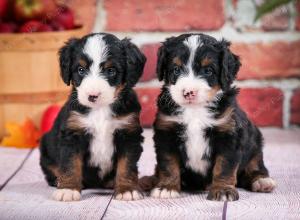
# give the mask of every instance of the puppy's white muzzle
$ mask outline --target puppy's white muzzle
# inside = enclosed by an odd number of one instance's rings
[[[209,92],[212,88],[210,87],[205,79],[198,78],[189,75],[189,76],[180,77],[177,81],[175,85],[171,85],[170,88],[170,92],[172,97],[174,101],[180,105],[199,105],[204,104],[208,101],[209,93]]]
[[[82,81],[79,87],[77,87],[78,95],[78,99],[81,104],[90,107],[104,106],[113,103],[114,99],[115,88],[109,85],[108,81],[103,77],[100,75],[88,74]]]

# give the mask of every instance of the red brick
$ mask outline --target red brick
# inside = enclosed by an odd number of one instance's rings
[[[76,24],[82,24],[87,30],[89,32],[92,30],[94,23],[96,15],[96,2],[98,1],[94,0],[84,1],[84,4],[82,0],[60,0],[60,2],[66,2],[67,5],[72,9],[73,9],[75,16],[75,20]]]
[[[140,115],[140,117],[142,126],[149,127],[151,127],[153,123],[155,116],[157,108],[156,109],[156,104],[157,96],[159,95],[160,91],[160,89],[158,88],[138,88],[136,89],[135,89],[138,95],[140,103],[142,107],[141,117]]]
[[[198,30],[215,30],[221,28],[225,22],[224,13],[224,0],[192,0],[188,1],[180,0],[173,1],[165,0],[132,0],[128,1],[120,0],[105,0],[104,5],[107,16],[107,30],[112,31],[155,31],[159,30],[164,31],[175,31]]]
[[[233,0],[231,1],[234,8],[235,10],[237,8],[238,0]]]
[[[284,42],[279,41],[271,43],[233,43],[232,48],[231,46],[233,52],[240,56],[242,64],[242,66],[238,75],[238,80],[255,79],[266,79],[277,78],[296,77],[300,77],[300,41],[288,42]],[[157,49],[159,46],[159,44],[149,44],[142,47],[143,52],[147,55],[147,61],[142,79],[144,81],[152,79],[156,77],[155,71],[157,58]]]
[[[150,45],[145,45],[141,48],[146,57],[147,57],[147,61],[145,65],[143,76],[142,75],[141,81],[147,81],[156,78],[156,69],[157,55],[157,51],[160,45],[161,44],[148,44]]]
[[[242,66],[237,79],[243,80],[248,79],[264,79],[277,78],[296,77],[300,77],[300,41],[287,42],[277,41],[278,42],[266,43],[233,43],[232,47],[232,51],[241,57]]]
[[[292,97],[291,102],[291,118],[290,120],[291,124],[296,124],[300,125],[300,89],[299,89],[295,91]]]
[[[282,126],[282,119],[283,111],[282,107],[283,103],[283,94],[280,89],[270,88],[243,88],[238,96],[238,100],[242,108],[247,114],[254,123],[259,126]],[[155,116],[157,108],[156,107],[156,103],[157,97],[160,92],[160,88],[137,88],[136,90],[142,107],[141,118],[141,122],[143,126],[148,127],[152,126]],[[299,91],[296,105],[297,106],[298,121],[294,123],[299,123],[300,121],[299,113],[300,113],[300,93]]]
[[[246,112],[248,116],[256,125],[261,126],[282,126],[283,104],[283,94],[281,90],[273,88],[244,88],[243,90],[242,88],[238,97],[238,100],[242,109]]]
[[[295,21],[296,25],[296,30],[300,30],[300,2],[299,0],[296,4],[297,11],[296,22]]]
[[[262,17],[261,21],[262,23],[261,25],[264,30],[269,31],[280,31],[287,30],[289,26],[290,12],[289,12],[287,7],[285,6],[284,6],[274,10],[273,12],[266,15]]]

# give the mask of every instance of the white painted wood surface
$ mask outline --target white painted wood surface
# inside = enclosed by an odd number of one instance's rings
[[[5,183],[10,176],[16,171],[25,158],[29,152],[31,150],[25,149],[20,149],[8,147],[1,147],[0,150],[0,186]]]
[[[35,150],[26,162],[21,170],[8,184],[0,193],[0,219],[3,220],[9,219],[24,220],[29,219],[44,220],[48,220],[62,219],[66,220],[93,219],[100,219],[111,197],[111,192],[103,190],[84,190],[81,202],[60,202],[54,201],[50,198],[54,188],[48,186],[40,169],[39,164],[39,151]]]
[[[264,129],[263,132],[266,138],[265,160],[271,174],[276,180],[278,184],[278,188],[272,194],[252,193],[239,189],[240,195],[240,200],[236,202],[229,202],[227,205],[227,219],[300,219],[300,129],[286,131],[275,129]],[[52,201],[49,197],[54,189],[47,186],[39,166],[39,155],[36,149],[26,162],[23,167],[0,193],[0,219],[52,219],[100,219],[111,197],[111,191],[99,190],[83,190],[83,200],[78,202],[65,203]],[[169,200],[157,200],[147,197],[143,200],[131,202],[125,202],[112,200],[103,219],[221,219],[223,210],[224,202],[213,202],[206,200],[206,192],[191,195],[184,194],[182,198]],[[145,130],[146,139],[143,153],[139,165],[141,175],[149,175],[153,173],[155,162],[155,156],[153,148],[152,135],[151,130]],[[0,164],[8,164],[13,163],[23,156],[17,149],[7,153],[7,148],[0,148]],[[0,176],[9,172],[8,168],[3,169],[4,166],[0,166]],[[12,157],[7,157],[7,155],[12,155]]]
[[[276,129],[268,129],[263,131],[265,138],[266,146],[264,151],[265,163],[270,172],[270,175],[276,180],[278,185],[276,189],[273,193],[252,193],[240,189],[240,200],[237,202],[232,202],[228,203],[227,214],[227,219],[250,219],[248,220],[257,219],[300,219],[300,130],[298,129],[287,131]]]

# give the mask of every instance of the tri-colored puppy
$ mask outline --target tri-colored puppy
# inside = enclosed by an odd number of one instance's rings
[[[136,95],[132,88],[141,76],[146,59],[136,46],[127,39],[121,40],[110,34],[99,33],[88,35],[80,39],[70,39],[60,51],[60,60],[61,76],[64,82],[68,85],[72,84],[72,91],[67,101],[62,108],[51,131],[43,136],[40,149],[41,153],[40,163],[48,184],[57,188],[53,195],[54,200],[65,201],[72,201],[80,199],[81,188],[102,187],[115,187],[116,199],[127,200],[134,200],[142,198],[138,185],[137,168],[137,163],[142,151],[141,143],[143,142],[142,131],[139,121],[139,115],[141,108]]]
[[[245,113],[239,107],[236,100],[238,89],[232,86],[240,66],[239,58],[229,50],[230,43],[224,40],[220,41],[203,34],[184,34],[177,37],[172,37],[166,40],[160,48],[158,54],[157,74],[159,80],[165,82],[157,101],[158,110],[154,126],[154,139],[157,158],[157,164],[154,182],[155,188],[151,191],[151,196],[157,198],[163,198],[178,197],[181,189],[197,190],[206,189],[210,190],[207,197],[210,200],[236,200],[240,197],[235,187],[238,186],[255,192],[271,192],[275,186],[274,180],[270,178],[263,161],[263,137],[257,127],[249,121]]]

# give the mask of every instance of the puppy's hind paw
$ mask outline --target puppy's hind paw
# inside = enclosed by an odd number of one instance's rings
[[[57,201],[71,202],[72,201],[79,201],[81,197],[81,196],[80,192],[76,190],[66,189],[56,189],[52,195],[52,198]]]
[[[269,177],[264,177],[266,178],[260,178],[256,180],[256,181],[252,183],[252,191],[257,192],[269,192],[273,191],[277,184],[276,183],[273,179]]]

